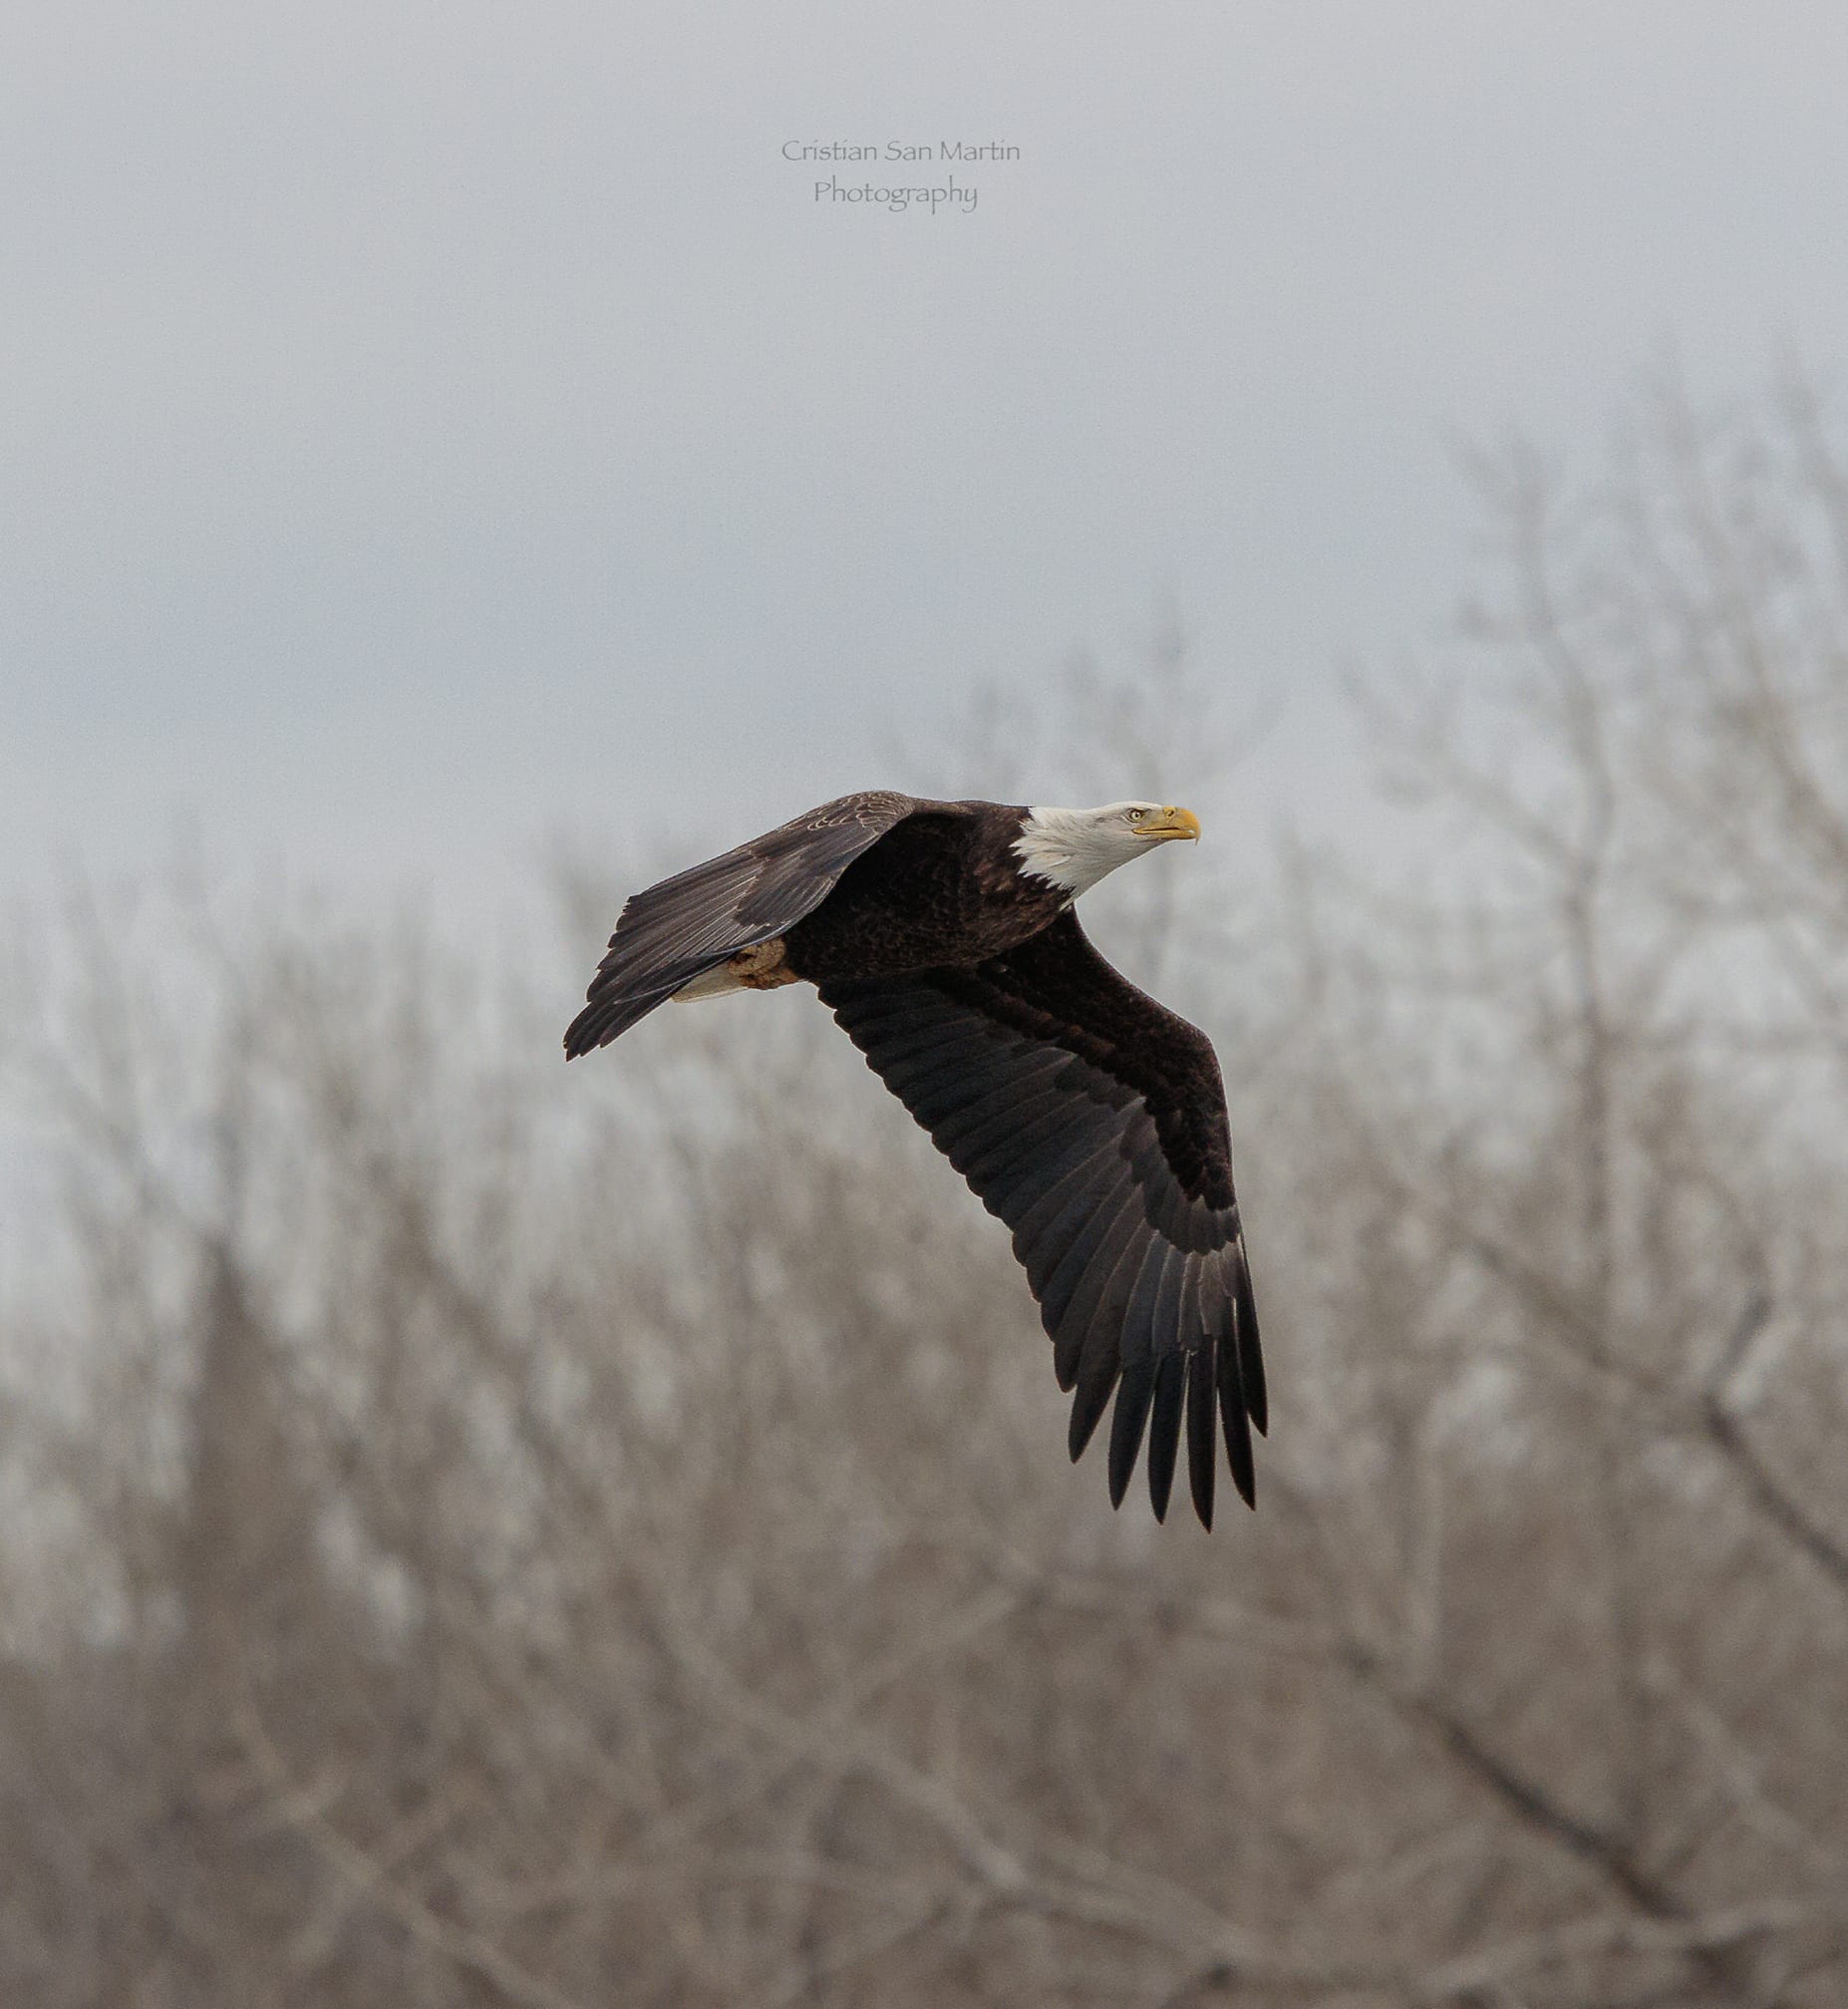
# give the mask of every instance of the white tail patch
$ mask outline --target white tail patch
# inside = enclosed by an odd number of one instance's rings
[[[702,974],[671,994],[670,1002],[691,1003],[748,988],[742,977],[727,962]]]
[[[672,994],[672,1001],[690,1003],[742,989],[770,989],[799,980],[784,967],[783,945],[779,936],[739,950],[720,965],[689,981]]]

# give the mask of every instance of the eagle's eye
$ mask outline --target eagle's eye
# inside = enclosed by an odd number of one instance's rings
[[[1143,820],[1147,812],[1139,809],[1129,809],[1122,814],[1122,820],[1126,823],[1133,825]]]

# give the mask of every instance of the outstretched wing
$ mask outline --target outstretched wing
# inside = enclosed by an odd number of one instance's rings
[[[639,892],[626,902],[583,1008],[564,1035],[569,1059],[607,1043],[694,978],[747,947],[775,938],[819,904],[851,861],[917,807],[914,799],[891,792],[863,792],[828,803],[717,858],[704,862]]]
[[[1218,1064],[1206,1036],[1129,984],[1093,949],[1070,910],[1020,947],[968,969],[939,969],[904,978],[823,983],[820,994],[873,1067],[1012,1234],[1050,1335],[1060,1387],[1075,1391],[1069,1442],[1074,1460],[1083,1451],[1115,1389],[1108,1473],[1112,1504],[1120,1504],[1147,1428],[1149,1493],[1157,1517],[1165,1515],[1184,1418],[1191,1494],[1201,1521],[1212,1524],[1216,1401],[1234,1482],[1248,1504],[1255,1499],[1250,1426],[1265,1430],[1266,1401],[1255,1308],[1231,1172],[1227,1112]]]

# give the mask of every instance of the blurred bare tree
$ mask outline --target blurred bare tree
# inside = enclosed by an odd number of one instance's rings
[[[1793,391],[1777,410],[1713,431],[1660,399],[1596,491],[1559,493],[1520,455],[1488,471],[1501,550],[1454,660],[1370,693],[1372,729],[1439,846],[1421,893],[1368,887],[1336,855],[1287,858],[1274,891],[1154,887],[1118,920],[1222,1046],[1277,1388],[1258,1512],[1213,1534],[1108,1511],[1098,1471],[1063,1466],[1063,1401],[1005,1239],[802,996],[659,1015],[594,1071],[556,1065],[573,983],[502,983],[413,925],[349,925],[296,901],[228,920],[202,892],[69,911],[1,1048],[61,1174],[6,1319],[0,1558],[0,2000],[47,2009],[453,2005],[1092,2004],[1848,2004],[1848,484],[1813,402]],[[1087,687],[1088,751],[1138,791],[1199,765],[1176,647],[1151,682]],[[578,974],[610,918],[593,874],[564,886]]]

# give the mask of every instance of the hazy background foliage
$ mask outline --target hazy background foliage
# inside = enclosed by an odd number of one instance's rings
[[[1094,931],[1124,967],[1208,1027],[1222,1051],[1275,1394],[1257,1514],[1155,1527],[1138,1493],[1113,1517],[1096,1460],[1070,1471],[1047,1345],[1002,1230],[983,1213],[802,990],[660,1014],[588,1066],[560,1067],[557,1037],[640,859],[559,859],[559,943],[536,957],[290,892],[255,900],[175,877],[43,914],[8,974],[7,1106],[39,1169],[8,1289],[0,1475],[0,1999],[50,2009],[783,2003],[1823,2005],[1848,2003],[1848,1411],[1842,1324],[1848,1297],[1848,481],[1803,393],[1719,427],[1656,400],[1597,480],[1561,490],[1521,455],[1482,471],[1492,552],[1452,652],[1362,690],[1378,755],[1434,862],[1420,885],[1299,838],[1268,858],[1168,854],[1099,892]],[[1088,797],[1234,787],[1245,733],[1170,636],[1129,674],[1078,673],[1044,714],[997,706],[902,782]]]

